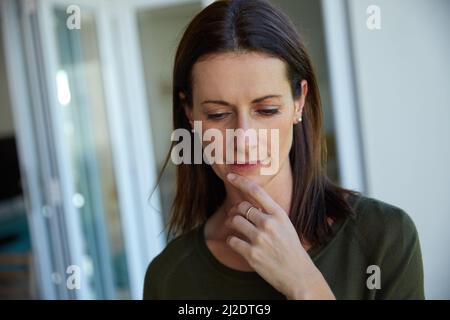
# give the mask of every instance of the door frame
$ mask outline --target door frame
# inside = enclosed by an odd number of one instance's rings
[[[357,90],[356,78],[354,70],[352,46],[347,4],[347,0],[321,0],[321,4],[325,34],[330,81],[331,96],[333,104],[333,111],[337,141],[337,152],[339,167],[339,171],[342,186],[365,193],[367,192],[361,123],[359,112]]]

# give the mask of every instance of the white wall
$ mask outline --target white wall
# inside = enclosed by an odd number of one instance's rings
[[[415,221],[420,237],[424,261],[426,298],[450,298],[450,218],[450,16],[450,0],[348,0],[355,62],[357,91],[361,113],[362,134],[369,195],[398,206],[407,211]],[[381,30],[371,31],[366,27],[366,8],[373,3],[381,8]]]

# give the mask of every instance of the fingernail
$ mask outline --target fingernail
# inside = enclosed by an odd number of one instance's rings
[[[235,180],[236,176],[235,174],[231,173],[230,172],[227,176],[227,178],[230,182],[231,181]]]

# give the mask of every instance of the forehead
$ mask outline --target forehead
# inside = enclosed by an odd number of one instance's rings
[[[290,90],[285,63],[280,59],[263,54],[250,52],[252,53],[223,53],[207,57],[195,63],[192,71],[193,89],[194,97],[221,99],[251,99],[268,94],[287,94]]]

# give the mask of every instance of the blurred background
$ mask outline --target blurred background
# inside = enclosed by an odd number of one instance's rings
[[[193,16],[213,1],[196,0],[0,0],[0,299],[141,299],[146,266],[166,245],[165,225],[175,186],[174,166],[169,165],[158,188],[152,192],[170,144],[171,124],[171,75],[175,50],[185,28]],[[426,296],[430,299],[450,299],[450,151],[450,0],[270,0],[291,17],[303,36],[316,68],[323,102],[328,153],[327,171],[331,178],[342,185],[403,208],[413,218],[419,232],[424,260]]]

